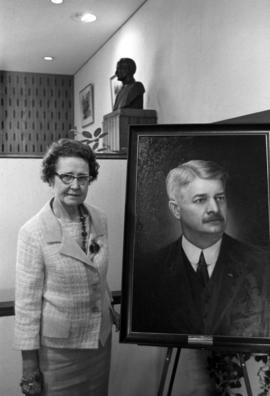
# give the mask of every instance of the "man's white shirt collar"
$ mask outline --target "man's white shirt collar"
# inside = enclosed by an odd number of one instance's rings
[[[184,235],[182,237],[182,247],[186,255],[194,270],[197,271],[197,266],[201,252],[203,251],[204,257],[207,264],[207,267],[209,276],[210,278],[213,272],[219,255],[222,239],[218,240],[215,244],[205,249],[201,249],[194,245],[189,241],[186,239]]]

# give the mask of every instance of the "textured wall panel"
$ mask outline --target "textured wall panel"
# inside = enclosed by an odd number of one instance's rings
[[[0,155],[29,156],[40,156],[52,142],[62,137],[67,137],[69,129],[73,127],[74,122],[73,105],[73,76],[0,71]]]

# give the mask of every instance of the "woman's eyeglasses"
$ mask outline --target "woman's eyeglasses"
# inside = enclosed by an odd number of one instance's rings
[[[77,179],[79,185],[83,185],[87,184],[93,179],[92,176],[88,175],[83,175],[75,176],[72,174],[65,173],[59,174],[56,172],[55,171],[55,175],[59,177],[62,182],[67,185],[72,184],[75,179]]]

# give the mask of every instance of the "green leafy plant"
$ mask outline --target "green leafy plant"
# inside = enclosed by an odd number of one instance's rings
[[[90,145],[93,151],[98,152],[103,152],[108,150],[108,147],[103,144],[102,147],[99,147],[100,143],[100,141],[104,136],[108,135],[108,133],[104,133],[101,128],[97,128],[94,132],[84,131],[78,131],[77,128],[72,128],[74,129],[69,130],[69,136],[74,139],[76,135],[78,138],[82,137],[82,139],[79,139],[82,143]]]
[[[265,396],[269,395],[270,387],[270,355],[268,354],[260,354],[254,357],[257,362],[262,362],[263,364],[260,368],[257,374],[258,375],[260,387],[262,391],[258,396]]]
[[[216,394],[220,396],[229,396],[233,394],[237,396],[243,396],[242,393],[237,392],[237,388],[241,388],[241,384],[240,380],[243,375],[243,370],[237,354],[231,353],[226,354],[224,353],[212,352],[211,357],[208,358],[208,368],[210,376],[214,379],[216,386]]]
[[[245,396],[244,395],[241,389],[241,378],[244,378],[243,366],[242,365],[238,353],[225,353],[213,351],[208,358],[208,369],[210,376],[214,381],[216,388],[216,395],[219,396]],[[252,358],[258,363],[258,368],[257,375],[261,391],[256,396],[268,396],[270,389],[270,355],[265,353],[257,354],[243,353],[242,357],[245,362]]]

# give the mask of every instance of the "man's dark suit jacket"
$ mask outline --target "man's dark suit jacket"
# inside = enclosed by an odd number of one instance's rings
[[[268,276],[270,264],[266,250],[248,245],[224,234],[218,259],[209,283],[204,290],[200,284],[196,273],[189,263],[181,247],[181,238],[145,259],[135,262],[134,273],[132,316],[133,320],[132,327],[134,331],[165,333],[200,334],[251,337],[268,336],[268,321],[266,317],[268,310],[270,281]]]

